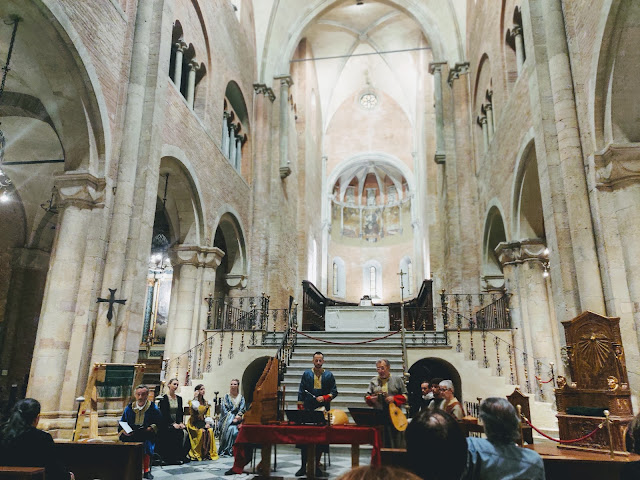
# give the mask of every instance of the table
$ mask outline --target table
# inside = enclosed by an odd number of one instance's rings
[[[377,466],[381,465],[380,449],[382,445],[381,427],[374,427],[350,425],[330,426],[314,426],[287,424],[261,425],[250,425],[242,424],[234,446],[234,464],[232,468],[234,473],[242,473],[243,467],[250,462],[250,449],[246,448],[249,444],[262,444],[262,471],[265,476],[270,476],[271,446],[275,444],[296,444],[307,445],[307,478],[315,478],[315,445],[332,444],[352,444],[352,466],[356,467],[359,463],[359,445],[364,444],[369,444],[373,446],[371,457],[371,465]]]
[[[45,480],[45,469],[42,467],[15,467],[0,466],[0,479],[15,480]]]

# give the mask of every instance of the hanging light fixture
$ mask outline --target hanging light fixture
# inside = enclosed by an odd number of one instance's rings
[[[19,21],[22,20],[16,15],[11,15],[9,22],[4,23],[8,25],[13,25],[12,33],[7,56],[5,64],[2,68],[2,79],[0,85],[0,105],[3,96],[7,75],[10,68],[10,62],[13,49]],[[6,188],[11,185],[11,181],[0,168],[0,202],[7,202],[10,198]],[[2,130],[0,128],[0,166],[4,159],[4,155],[6,144],[6,139]]]

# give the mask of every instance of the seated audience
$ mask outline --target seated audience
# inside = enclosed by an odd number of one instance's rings
[[[151,468],[151,458],[154,452],[157,432],[163,423],[162,416],[160,412],[154,403],[148,400],[149,392],[149,388],[145,385],[139,385],[134,392],[135,400],[125,408],[121,419],[121,423],[118,428],[119,433],[119,437],[122,442],[143,442],[144,446],[144,455],[143,460],[144,478],[148,479],[152,479]],[[128,433],[123,429],[122,423],[126,423],[132,429]]]
[[[159,434],[158,445],[158,452],[162,457],[164,462],[168,464],[182,464],[188,452],[188,436],[184,422],[183,405],[183,401],[182,397],[176,394],[179,383],[178,379],[173,378],[167,384],[168,389],[167,393],[159,399],[159,408],[163,418],[163,424]]]
[[[413,418],[406,430],[406,437],[407,449],[406,466],[424,480],[459,480],[465,470],[467,455],[467,446],[463,432],[456,420],[451,416],[440,410],[428,410],[419,412],[417,416]]]
[[[188,456],[192,460],[217,460],[218,458],[213,431],[213,420],[211,416],[210,404],[205,398],[205,389],[204,385],[200,384],[195,387],[193,400],[189,401],[190,411],[190,416],[186,426],[189,435],[190,443],[190,448]]]
[[[442,399],[438,407],[453,416],[458,420],[461,420],[464,416],[464,411],[458,399],[454,395],[454,386],[451,380],[442,380],[439,384],[440,395]]]
[[[233,456],[233,446],[238,435],[240,425],[246,409],[245,399],[239,392],[239,379],[232,379],[230,385],[230,392],[224,396],[221,406],[220,433],[220,446],[219,455],[223,457]]]
[[[421,385],[422,395],[422,404],[421,409],[427,408],[432,409],[437,408],[442,399],[440,395],[439,384],[443,379],[437,377],[432,379],[428,382],[426,381]]]
[[[506,398],[493,397],[483,400],[480,406],[479,418],[484,424],[487,439],[472,437],[467,438],[468,450],[468,465],[465,480],[488,480],[499,479],[508,480],[512,479],[545,480],[544,466],[542,459],[535,451],[517,446],[515,442],[520,439],[520,422],[516,410]]]
[[[21,467],[44,467],[46,480],[74,480],[74,475],[67,470],[57,457],[54,451],[54,441],[50,434],[36,428],[40,418],[40,404],[36,399],[27,398],[17,402],[11,411],[8,421],[0,426],[0,466]]]
[[[631,453],[640,454],[640,413],[630,422],[626,435],[627,445],[627,450]],[[640,461],[626,463],[622,468],[620,475],[620,480],[636,480],[640,478]]]
[[[370,466],[363,466],[351,469],[337,478],[337,480],[420,480],[420,477],[406,470],[391,466],[374,467]]]

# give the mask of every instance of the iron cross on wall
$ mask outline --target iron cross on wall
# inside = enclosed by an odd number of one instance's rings
[[[113,305],[116,303],[124,305],[127,300],[123,299],[115,300],[115,293],[118,289],[109,289],[110,295],[108,299],[98,297],[96,303],[108,303],[109,305],[107,315],[107,319],[110,324],[113,317]]]

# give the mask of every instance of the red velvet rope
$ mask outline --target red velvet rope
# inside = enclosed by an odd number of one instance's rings
[[[544,437],[550,440],[563,444],[570,444],[579,442],[587,439],[593,436],[599,429],[603,428],[604,422],[597,426],[593,431],[586,435],[577,439],[567,440],[556,439],[548,435],[547,435],[530,423],[530,421],[523,415],[522,417],[525,422],[538,433]]]
[[[396,334],[401,331],[396,331],[382,337],[372,339],[359,342],[335,342],[315,337],[311,336],[300,331],[294,329],[295,333],[302,335],[310,339],[318,341],[324,343],[338,345],[354,345],[365,344],[384,339]]]
[[[541,378],[542,377],[535,376],[536,380],[540,383],[545,384],[547,384],[553,381],[554,380],[553,377],[546,381],[542,381]]]

